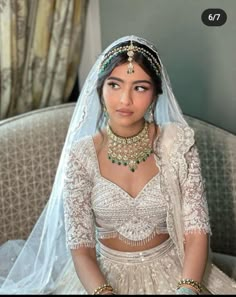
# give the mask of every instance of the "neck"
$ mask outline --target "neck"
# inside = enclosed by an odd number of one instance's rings
[[[111,122],[111,121],[108,123],[112,131],[116,136],[121,137],[127,138],[130,137],[134,136],[140,132],[143,128],[145,124],[145,120],[143,118],[141,121],[129,126],[119,126],[119,127]]]

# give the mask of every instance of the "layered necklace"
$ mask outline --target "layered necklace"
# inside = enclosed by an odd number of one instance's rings
[[[119,136],[114,133],[109,125],[107,126],[108,144],[108,159],[113,163],[120,165],[128,166],[133,173],[137,168],[139,163],[144,161],[154,152],[149,141],[148,133],[149,127],[149,123],[145,121],[144,127],[142,129],[139,133],[133,136],[129,137],[123,137]]]

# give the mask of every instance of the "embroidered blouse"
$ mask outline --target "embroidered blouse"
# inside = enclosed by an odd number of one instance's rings
[[[136,197],[132,197],[120,187],[102,176],[100,172],[97,156],[92,136],[86,136],[74,144],[69,154],[65,175],[64,191],[63,191],[66,240],[69,248],[74,249],[84,246],[95,247],[97,238],[112,238],[117,237],[129,244],[136,245],[146,242],[159,233],[170,233],[167,216],[170,209],[168,195],[172,195],[161,177],[167,169],[174,171],[182,195],[181,208],[184,233],[192,232],[196,230],[206,233],[211,233],[209,221],[208,211],[197,148],[194,142],[194,133],[190,127],[175,123],[170,123],[161,127],[161,133],[154,143],[155,158],[159,171],[144,187]]]

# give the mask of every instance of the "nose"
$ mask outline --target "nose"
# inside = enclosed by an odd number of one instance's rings
[[[123,90],[123,92],[122,92],[120,97],[120,101],[123,105],[127,105],[127,106],[131,104],[132,104],[132,97],[131,90],[129,89],[125,89],[127,90]]]

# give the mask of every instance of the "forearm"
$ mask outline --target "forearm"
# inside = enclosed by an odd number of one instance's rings
[[[196,281],[201,282],[203,277],[206,266],[208,254],[208,236],[207,234],[199,233],[195,233],[193,234],[189,234],[185,236],[186,240],[185,247],[185,253],[183,269],[182,274],[182,278],[187,278],[192,279]]]
[[[99,267],[95,256],[92,256],[88,254],[82,254],[78,255],[78,253],[72,251],[72,255],[76,272],[80,280],[88,294],[93,294],[94,290],[107,282]]]

